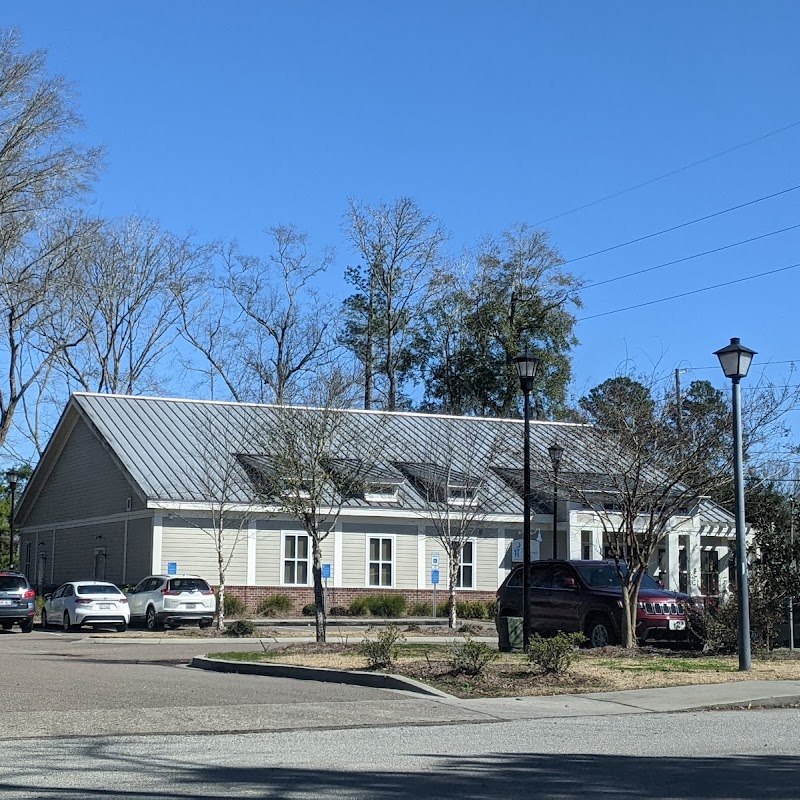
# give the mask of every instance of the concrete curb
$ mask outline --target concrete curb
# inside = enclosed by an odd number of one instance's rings
[[[408,691],[444,699],[456,699],[450,695],[416,680],[403,676],[385,673],[312,667],[270,662],[260,663],[215,659],[202,656],[193,658],[189,666],[195,668],[227,673],[249,674],[276,677],[338,683],[382,689]]]

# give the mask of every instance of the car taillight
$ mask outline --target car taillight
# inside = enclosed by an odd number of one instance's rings
[[[162,595],[176,596],[181,594],[181,592],[179,591],[164,589],[161,590]]]
[[[83,598],[77,598],[75,602],[77,603],[75,604],[90,604],[93,602],[91,599]]]
[[[127,598],[118,598],[117,602],[121,604],[127,604],[128,602]]]
[[[213,591],[209,589],[210,590],[205,590],[201,591],[201,594],[204,595],[213,595]]]
[[[35,591],[31,589],[27,589],[22,596],[23,599],[30,599],[35,597],[36,595]]]

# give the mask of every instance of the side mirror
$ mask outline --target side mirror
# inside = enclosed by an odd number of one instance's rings
[[[50,600],[52,598],[52,594],[48,593],[44,595],[44,599],[46,600]]]

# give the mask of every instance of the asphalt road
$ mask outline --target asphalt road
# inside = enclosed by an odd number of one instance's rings
[[[192,656],[216,649],[260,648],[259,642],[228,640],[220,643],[174,637],[155,643],[132,639],[97,640],[86,635],[36,632],[0,634],[0,799],[109,798],[121,800],[243,797],[266,798],[462,798],[662,798],[678,800],[800,798],[800,712],[795,709],[669,713],[602,712],[595,715],[493,721],[478,709],[408,694],[315,682],[221,674],[190,669],[184,665]]]
[[[0,796],[7,800],[112,798],[118,800],[251,797],[256,798],[354,798],[375,800],[407,798],[552,798],[666,798],[670,800],[798,798],[800,781],[798,731],[800,712],[793,710],[596,717],[437,727],[372,727],[368,729],[202,736],[80,737],[24,743],[0,741]]]

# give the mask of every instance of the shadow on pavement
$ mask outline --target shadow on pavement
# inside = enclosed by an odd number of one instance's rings
[[[673,800],[742,800],[746,798],[798,798],[799,759],[786,756],[707,757],[694,759],[591,755],[491,754],[477,758],[438,757],[418,756],[426,761],[428,772],[388,772],[376,768],[368,771],[301,768],[266,768],[191,767],[157,756],[142,763],[118,757],[99,746],[86,748],[85,756],[99,759],[98,772],[115,769],[121,779],[115,789],[99,788],[91,770],[78,769],[59,780],[57,767],[48,773],[47,786],[32,791],[10,781],[0,782],[0,796],[17,792],[32,800],[60,798],[114,798],[118,800],[172,800],[185,798],[211,800],[240,796],[259,798],[367,798],[389,800],[400,798],[457,798],[464,800],[491,798],[557,798],[562,799],[667,797]],[[139,791],[122,789],[133,775],[145,771],[148,779]],[[74,774],[81,772],[92,788],[78,787],[81,776]]]

